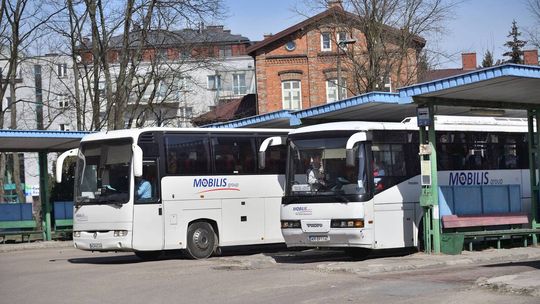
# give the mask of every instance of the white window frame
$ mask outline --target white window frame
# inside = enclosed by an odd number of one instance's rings
[[[336,34],[336,39],[337,43],[341,50],[346,50],[347,48],[347,44],[345,44],[342,46],[341,47],[339,43],[342,41],[344,41],[348,40],[348,35],[347,31],[338,31]],[[344,37],[340,37],[342,33],[343,35],[344,33]]]
[[[347,93],[346,80],[342,78],[341,81],[341,86],[338,86],[337,83],[338,82],[336,78],[332,79],[330,79],[326,80],[326,97],[327,103],[338,101],[338,92],[339,88],[341,91],[341,99],[343,99],[347,98]],[[333,98],[331,97],[333,94]]]
[[[284,80],[286,81],[282,81],[281,85],[282,89],[282,109],[287,110],[298,110],[302,109],[302,88],[301,81],[299,80]],[[293,106],[293,99],[294,93],[298,93],[298,106],[296,107]],[[286,107],[286,97],[289,97],[289,103],[288,107]],[[298,83],[298,88],[293,88],[293,83]],[[287,83],[290,84],[290,88],[286,89],[285,86]]]
[[[191,84],[192,82],[192,77],[190,76],[182,76],[184,77],[179,77],[178,84],[178,90],[181,92],[187,92],[192,90]]]
[[[69,104],[69,95],[65,94],[61,94],[63,95],[58,95],[58,108],[61,109],[67,109]]]
[[[244,95],[247,93],[246,74],[244,73],[236,73],[232,75],[233,79],[233,94],[236,95]],[[239,80],[241,80],[240,76],[243,76],[243,83]]]
[[[62,131],[71,131],[70,126],[69,124],[59,124],[59,130]]]
[[[58,78],[63,78],[67,77],[67,63],[60,63],[56,65],[57,69]]]
[[[210,90],[221,90],[221,85],[222,87],[221,80],[221,76],[219,75],[208,75],[207,78],[207,89]],[[211,83],[212,81],[213,85],[211,87]],[[217,86],[216,84],[217,81]]]
[[[332,51],[332,43],[331,38],[332,36],[330,32],[322,32],[320,36],[321,44],[321,51]],[[325,37],[327,37],[328,41],[328,47],[325,47]]]

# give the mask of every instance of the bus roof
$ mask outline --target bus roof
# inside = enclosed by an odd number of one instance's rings
[[[505,132],[527,132],[527,119],[516,118],[483,117],[461,116],[435,116],[435,129],[438,131],[478,131]],[[290,131],[290,134],[297,134],[314,132],[335,131],[359,131],[382,130],[410,130],[414,131],[419,129],[417,122],[416,117],[409,117],[400,122],[382,122],[354,121],[327,123],[303,127]]]
[[[281,133],[286,134],[291,130],[285,129],[273,129],[251,128],[176,128],[154,127],[149,127],[151,128],[130,129],[107,131],[89,134],[83,137],[81,141],[89,141],[120,138],[138,138],[141,133],[148,132],[193,133],[259,133]]]

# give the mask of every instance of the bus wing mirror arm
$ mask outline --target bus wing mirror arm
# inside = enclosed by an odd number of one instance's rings
[[[267,148],[271,146],[284,145],[286,142],[286,137],[284,136],[273,136],[275,137],[270,137],[265,139],[262,143],[259,150],[259,164],[258,164],[260,169],[264,169],[266,164],[265,155]]]
[[[133,159],[133,173],[135,177],[141,177],[143,173],[143,154],[142,150],[138,145],[134,144],[132,145]]]
[[[64,160],[68,157],[73,156],[77,156],[79,150],[80,149],[76,148],[67,151],[63,153],[57,158],[56,165],[56,182],[61,184],[62,180],[62,176]]]
[[[359,142],[363,142],[367,140],[367,136],[366,132],[358,132],[354,134],[348,139],[348,140],[346,144],[346,165],[350,167],[354,166],[355,164],[356,155],[354,153],[354,145]]]

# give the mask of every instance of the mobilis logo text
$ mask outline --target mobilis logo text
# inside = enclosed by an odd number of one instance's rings
[[[210,189],[206,189],[199,192],[199,194],[207,192],[224,191],[240,191],[239,187],[239,183],[231,183],[227,181],[227,178],[197,178],[193,180],[193,188],[212,188]]]
[[[227,178],[197,178],[199,179],[194,179],[193,183],[193,187],[197,188],[204,187],[226,187],[227,185]]]
[[[458,172],[454,173],[450,173],[449,178],[449,185],[487,185],[490,181],[488,176],[488,172]]]

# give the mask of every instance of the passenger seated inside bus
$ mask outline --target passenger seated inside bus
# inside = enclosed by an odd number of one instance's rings
[[[156,192],[155,194],[156,176],[156,166],[154,162],[150,162],[144,166],[143,171],[143,176],[136,179],[136,200],[142,201],[146,201],[155,198]]]
[[[310,166],[307,172],[307,179],[312,191],[317,191],[326,185],[325,180],[324,181],[325,176],[324,169],[322,165],[322,161],[320,153],[314,153],[311,158]]]

